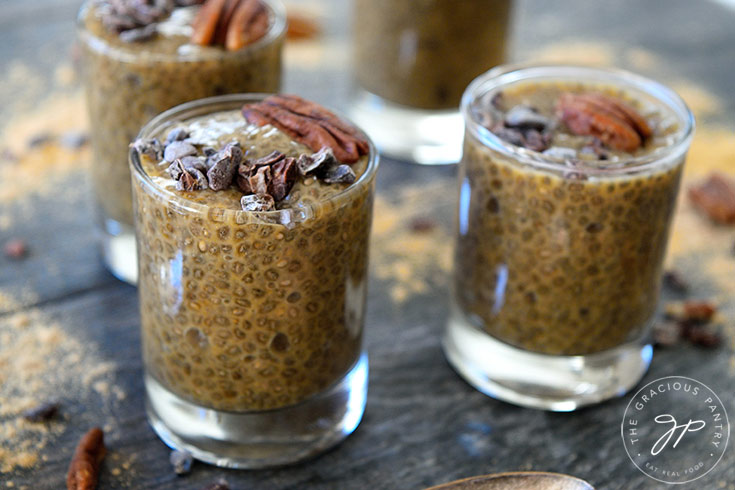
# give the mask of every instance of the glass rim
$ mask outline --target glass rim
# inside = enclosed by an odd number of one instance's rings
[[[684,155],[690,146],[695,127],[694,115],[683,99],[675,92],[663,84],[654,80],[622,69],[593,67],[562,64],[508,64],[498,66],[484,73],[473,80],[463,94],[460,109],[465,123],[466,131],[487,147],[528,166],[557,172],[569,170],[561,159],[552,157],[506,142],[476,121],[472,114],[472,105],[475,100],[491,91],[517,82],[533,80],[571,80],[578,83],[606,83],[616,87],[643,94],[666,106],[677,119],[681,127],[677,132],[675,141],[644,155],[616,160],[613,165],[597,167],[586,165],[575,166],[575,172],[591,176],[610,175],[620,175],[647,170]]]
[[[265,35],[254,42],[240,49],[233,51],[222,49],[202,49],[195,53],[184,55],[177,53],[164,53],[148,52],[147,61],[172,61],[189,62],[203,60],[228,58],[241,56],[245,54],[257,51],[277,40],[285,37],[288,24],[285,5],[279,0],[261,0],[272,13],[273,21]],[[104,39],[90,32],[83,23],[88,11],[92,6],[94,0],[85,0],[80,9],[77,16],[77,29],[78,35],[92,50],[100,52],[104,50],[115,53],[115,58],[127,62],[134,62],[136,57],[132,50],[117,46],[112,46]],[[135,46],[136,42],[130,45]]]
[[[136,138],[150,138],[156,132],[164,129],[168,123],[178,120],[205,115],[205,108],[217,105],[232,105],[229,109],[221,108],[217,110],[229,110],[239,108],[242,104],[259,101],[273,94],[265,93],[242,93],[209,97],[187,102],[173,107],[157,115],[142,127]],[[131,174],[138,177],[148,186],[165,196],[171,201],[175,201],[177,205],[193,212],[207,212],[212,209],[221,209],[226,212],[241,214],[263,216],[277,216],[285,212],[292,212],[295,208],[280,209],[265,211],[249,211],[233,208],[225,208],[196,202],[175,193],[156,184],[148,173],[143,169],[139,153],[131,146],[129,150],[128,162],[131,169]],[[374,177],[379,165],[379,154],[373,142],[365,132],[340,113],[327,108],[342,120],[347,122],[358,130],[368,143],[369,152],[367,165],[364,171],[357,180],[341,191],[325,199],[309,203],[304,207],[296,210],[308,209],[312,211],[317,207],[329,202],[333,202],[355,192],[367,185]]]

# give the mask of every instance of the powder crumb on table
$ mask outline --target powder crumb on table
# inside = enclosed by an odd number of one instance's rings
[[[90,395],[95,386],[101,383],[111,387],[116,366],[113,362],[99,362],[93,344],[82,344],[57,320],[49,320],[38,309],[0,317],[0,473],[12,472],[17,468],[31,468],[40,465],[45,459],[42,454],[46,447],[67,429],[68,421],[67,413],[77,411],[79,407],[73,407]],[[52,400],[61,402],[60,414],[49,422],[36,423],[25,420],[22,416],[23,412],[38,405]],[[124,396],[124,391],[117,387],[115,399],[105,400],[95,409],[109,412],[116,399]]]

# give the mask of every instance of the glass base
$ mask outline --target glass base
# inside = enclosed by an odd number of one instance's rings
[[[117,278],[132,285],[137,285],[138,274],[136,244],[135,232],[132,226],[110,219],[103,219],[103,223],[101,233],[101,248],[103,261],[108,270]]]
[[[147,414],[153,429],[169,447],[190,452],[196,459],[222,467],[256,469],[286,465],[314,457],[340,442],[355,430],[363,416],[367,396],[368,374],[368,357],[364,352],[351,371],[329,390],[294,406],[269,411],[241,413],[220,411],[196,405],[175,395],[149,376],[145,377]]]
[[[615,397],[623,395],[638,383],[649,367],[652,355],[652,345],[641,343],[627,344],[614,349],[594,354],[577,356],[554,356],[528,352],[497,340],[473,326],[455,307],[448,321],[443,341],[444,352],[449,362],[462,377],[477,389],[491,397],[521,406],[554,411],[571,411]]]
[[[395,104],[371,93],[358,89],[349,111],[350,118],[369,135],[381,152],[389,157],[426,165],[441,164],[456,164],[461,160],[464,123],[458,109],[448,110],[421,110]]]

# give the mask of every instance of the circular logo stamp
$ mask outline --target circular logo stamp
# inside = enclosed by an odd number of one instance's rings
[[[727,447],[730,429],[725,408],[718,396],[707,386],[694,379],[677,376],[672,376],[659,379],[647,384],[635,394],[627,406],[621,426],[621,433],[626,451],[631,460],[643,473],[660,482],[675,484],[690,482],[699,478],[711,471],[721,459]]]

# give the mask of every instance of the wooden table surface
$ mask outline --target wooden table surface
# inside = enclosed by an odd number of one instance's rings
[[[620,423],[630,395],[575,413],[550,413],[511,406],[479,394],[457,376],[444,359],[439,340],[447,312],[448,261],[455,196],[454,167],[420,167],[384,159],[380,168],[365,339],[370,358],[370,383],[366,415],[356,432],[337,448],[312,461],[291,468],[263,471],[226,470],[198,463],[188,476],[176,477],[168,463],[169,450],[148,427],[143,409],[137,290],[112,278],[101,265],[93,236],[93,212],[85,168],[90,164],[88,151],[30,150],[23,139],[43,130],[81,129],[83,110],[72,72],[74,19],[80,0],[2,0],[0,15],[0,123],[5,128],[0,148],[14,148],[21,160],[0,162],[0,244],[19,236],[29,243],[30,256],[17,262],[0,255],[0,336],[12,343],[18,318],[30,318],[32,332],[40,321],[55,325],[78,355],[71,361],[54,352],[40,378],[56,380],[63,415],[46,435],[36,464],[0,474],[0,488],[60,489],[77,439],[93,424],[105,427],[109,451],[98,488],[199,489],[223,476],[234,489],[419,489],[467,476],[504,471],[528,469],[568,473],[587,480],[600,489],[666,488],[639,472],[627,458],[620,436]],[[682,0],[614,1],[531,0],[518,2],[513,33],[513,60],[539,59],[622,66],[659,79],[679,89],[698,114],[700,147],[690,160],[684,187],[714,167],[735,169],[735,152],[724,156],[735,120],[735,11],[715,2]],[[716,299],[724,320],[725,345],[711,351],[684,344],[656,351],[646,382],[668,375],[690,376],[712,387],[735,417],[735,382],[733,357],[735,257],[729,252],[735,237],[733,228],[714,228],[681,199],[669,264],[682,271],[693,286],[692,296]],[[348,1],[301,0],[288,4],[318,18],[324,31],[317,40],[289,44],[286,59],[285,89],[343,109],[349,95]],[[732,443],[714,471],[684,488],[735,489],[735,448]],[[410,220],[428,216],[437,221],[437,228],[412,236]],[[8,424],[10,415],[0,408],[0,423]],[[50,395],[47,391],[24,394],[41,399]],[[29,166],[15,172],[10,166]]]

